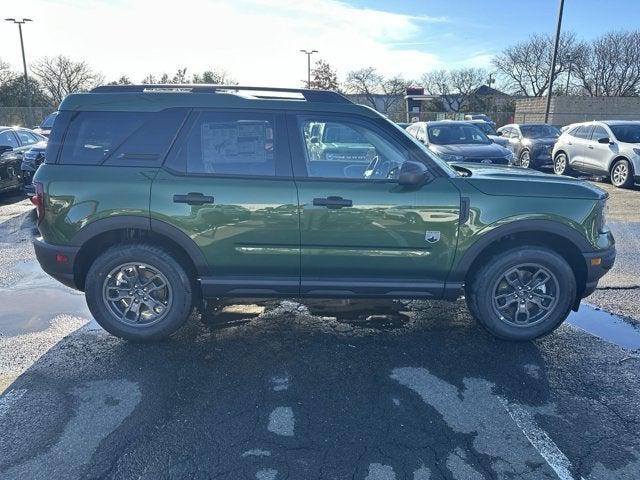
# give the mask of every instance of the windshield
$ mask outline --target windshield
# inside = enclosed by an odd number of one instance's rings
[[[521,126],[520,129],[523,137],[528,138],[545,138],[550,137],[554,138],[560,136],[560,130],[556,127],[550,125],[542,124],[540,125],[531,125]]]
[[[393,122],[389,122],[399,131],[408,138],[416,145],[425,153],[429,156],[429,158],[448,174],[453,177],[458,177],[462,175],[457,171],[449,164],[436,155],[423,144],[417,140],[414,136],[409,133],[404,129]]]
[[[478,128],[474,125],[464,124],[452,124],[450,125],[436,125],[428,127],[428,137],[430,143],[438,145],[465,144],[487,144],[491,143],[487,136]]]
[[[52,128],[55,119],[58,113],[59,112],[53,112],[45,118],[41,125],[42,128]]]
[[[489,123],[485,122],[477,123],[472,124],[481,130],[481,131],[487,135],[496,135],[496,131],[494,127]]]
[[[628,124],[626,125],[610,125],[609,127],[618,141],[629,143],[640,143],[640,124]]]

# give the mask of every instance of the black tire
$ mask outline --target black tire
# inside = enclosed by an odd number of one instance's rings
[[[523,168],[532,168],[530,152],[529,151],[525,149],[520,153],[519,160],[519,165]]]
[[[610,173],[610,180],[613,185],[620,188],[630,188],[634,182],[634,174],[632,165],[628,160],[624,159],[617,160],[612,166]]]
[[[466,290],[466,298],[471,314],[485,329],[498,338],[513,341],[528,341],[549,334],[563,322],[570,312],[576,297],[576,281],[573,271],[565,259],[555,252],[543,247],[525,245],[493,256],[477,271]],[[541,312],[540,321],[517,325],[508,319],[507,310],[498,311],[494,296],[505,282],[505,274],[518,267],[533,270],[538,267],[551,275],[552,288],[548,290],[546,283],[544,292],[534,288],[537,302],[540,294],[556,299],[548,305],[548,310],[539,309],[533,301],[526,301],[527,292],[521,292],[524,299],[516,296],[516,311],[520,302]],[[504,293],[496,297],[505,297]],[[513,296],[519,295],[514,290]]]
[[[553,168],[555,174],[562,175],[570,175],[572,172],[571,168],[569,165],[569,160],[566,154],[561,152],[557,154],[554,158],[554,164]]]
[[[175,260],[173,255],[164,249],[151,244],[138,243],[134,244],[119,244],[108,249],[95,260],[89,269],[85,285],[85,293],[87,304],[96,321],[108,332],[123,339],[140,342],[150,342],[165,339],[178,330],[185,322],[193,309],[194,299],[193,285],[185,269]],[[162,311],[156,323],[133,325],[116,316],[106,296],[107,277],[121,266],[131,263],[147,265],[162,276],[162,283],[167,285],[165,292],[170,291],[166,310],[159,306]],[[124,286],[123,291],[130,288]],[[139,305],[138,311],[143,307]]]

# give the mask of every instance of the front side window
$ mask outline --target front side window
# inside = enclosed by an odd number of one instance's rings
[[[276,172],[275,120],[273,115],[267,114],[211,112],[202,112],[189,132],[185,147],[187,173],[198,174],[208,174],[262,176],[274,176]],[[307,134],[312,135],[311,127]]]
[[[301,118],[298,123],[302,140],[306,166],[308,176],[318,178],[359,179],[366,180],[397,179],[399,168],[406,158],[407,154],[371,128],[358,122],[340,119],[332,120]],[[313,130],[315,125],[320,134],[316,136],[312,136],[307,133]]]
[[[13,133],[9,130],[4,130],[6,131],[0,132],[0,147],[8,147],[15,148],[19,146],[18,142],[15,137]]]
[[[448,125],[436,125],[428,127],[428,134],[430,143],[437,145],[468,144],[487,144],[491,143],[487,136],[479,129],[473,125],[465,124],[450,124]]]
[[[640,143],[640,124],[622,124],[620,125],[610,125],[611,130],[618,141],[628,143]]]
[[[590,125],[581,125],[575,129],[570,132],[571,135],[577,138],[584,139],[589,139],[591,134],[591,131],[593,127]]]

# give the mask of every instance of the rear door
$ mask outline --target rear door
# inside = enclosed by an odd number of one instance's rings
[[[397,180],[398,170],[404,161],[416,155],[380,123],[357,116],[333,114],[290,115],[288,122],[300,209],[301,269],[301,294],[317,296],[387,295],[392,296],[438,296],[442,293],[445,277],[450,268],[456,246],[461,195],[449,179],[435,174],[433,180],[419,189],[399,186]],[[315,152],[312,137],[308,134],[313,124],[322,124],[324,129],[340,129],[342,141],[349,145],[358,145],[349,156],[333,156],[333,151]]]
[[[205,295],[297,295],[299,291],[300,258],[299,239],[298,200],[292,173],[284,117],[276,112],[237,110],[204,109],[193,112],[162,169],[154,180],[151,197],[152,226],[167,224],[180,230],[193,241],[204,255],[207,264],[201,281]]]
[[[7,189],[11,189],[19,185],[20,181],[20,165],[22,157],[21,148],[17,138],[12,130],[8,129],[0,132],[0,147],[10,147],[9,149],[3,148],[0,157],[0,191]]]

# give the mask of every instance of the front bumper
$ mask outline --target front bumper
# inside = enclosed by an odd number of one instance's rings
[[[36,256],[43,270],[52,277],[65,285],[75,289],[79,289],[75,282],[74,265],[78,253],[81,248],[78,247],[55,245],[47,243],[40,237],[33,239],[33,243]]]
[[[605,250],[587,253],[583,253],[587,267],[586,272],[587,272],[584,291],[581,298],[583,298],[594,292],[597,287],[599,280],[613,267],[616,256],[616,252],[615,245]]]

